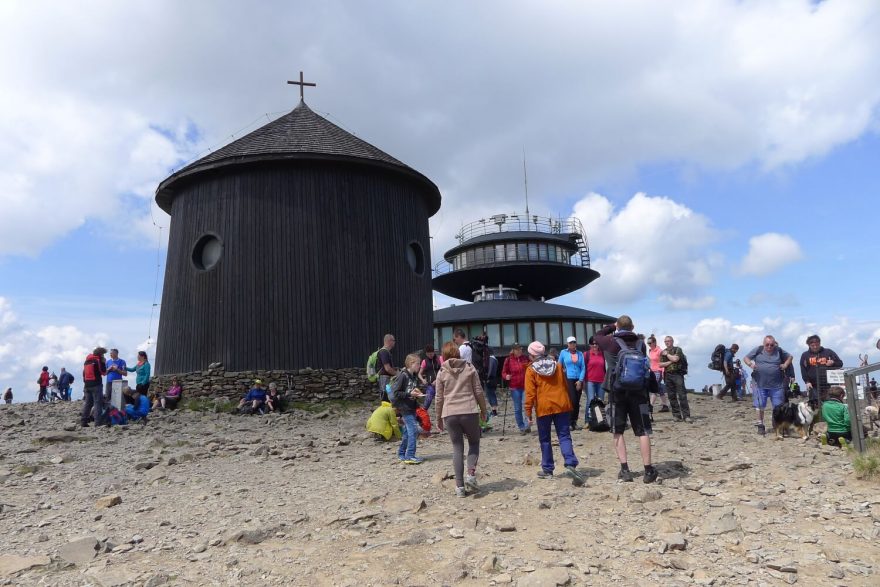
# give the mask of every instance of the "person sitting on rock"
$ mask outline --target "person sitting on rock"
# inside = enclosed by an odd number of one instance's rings
[[[366,424],[366,428],[374,437],[378,441],[388,441],[394,439],[401,439],[401,433],[396,412],[389,401],[382,401],[379,407],[373,411]]]
[[[182,395],[182,388],[177,378],[173,377],[171,381],[171,386],[162,397],[157,397],[153,405],[153,409],[175,409]]]
[[[841,446],[839,439],[843,439],[848,442],[852,442],[851,428],[851,420],[848,407],[844,402],[845,394],[845,390],[839,386],[834,386],[829,389],[827,397],[827,401],[823,402],[821,408],[822,419],[827,423],[827,444],[837,447]]]
[[[145,421],[150,411],[150,403],[147,396],[137,390],[130,394],[134,404],[125,403],[125,411],[129,420],[143,420]]]
[[[260,379],[254,380],[254,385],[240,402],[238,406],[240,413],[251,414],[256,413],[265,414],[267,394]]]
[[[269,391],[266,401],[266,405],[269,412],[280,413],[282,410],[282,398],[278,392],[276,382],[271,382],[268,387]]]

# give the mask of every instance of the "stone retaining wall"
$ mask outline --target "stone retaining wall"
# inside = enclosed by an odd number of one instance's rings
[[[267,388],[269,383],[275,382],[279,391],[290,401],[322,402],[328,400],[351,399],[374,400],[377,396],[377,385],[367,380],[362,368],[353,368],[329,370],[317,370],[308,368],[292,371],[256,371],[226,372],[222,368],[191,373],[172,374],[151,377],[150,394],[163,392],[169,388],[172,377],[177,377],[182,386],[184,399],[199,397],[224,398],[237,400],[244,396],[251,387],[255,379],[260,379]]]

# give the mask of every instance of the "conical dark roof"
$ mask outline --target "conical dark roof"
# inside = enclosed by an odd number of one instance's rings
[[[217,150],[177,171],[160,183],[156,197],[158,205],[168,213],[174,196],[175,184],[179,179],[221,167],[262,161],[292,159],[305,159],[359,162],[398,170],[423,182],[432,193],[434,202],[429,206],[432,215],[440,206],[440,195],[436,185],[423,175],[390,155],[339,127],[312,111],[303,101],[294,110]]]

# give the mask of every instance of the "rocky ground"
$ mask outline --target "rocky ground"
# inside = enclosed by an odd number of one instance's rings
[[[147,425],[83,430],[73,427],[80,404],[0,406],[0,585],[477,585],[736,584],[877,585],[880,581],[880,493],[877,485],[857,480],[844,452],[790,437],[781,442],[755,434],[749,407],[697,397],[692,400],[695,424],[672,423],[668,413],[657,414],[653,442],[661,479],[655,484],[619,483],[609,433],[574,432],[575,448],[589,482],[579,489],[563,476],[550,481],[537,479],[538,438],[500,433],[501,419],[483,440],[479,471],[481,492],[463,500],[453,495],[449,438],[440,435],[419,444],[425,463],[416,467],[397,463],[396,444],[375,443],[362,431],[369,409],[247,417],[179,411],[153,415]],[[632,470],[642,471],[635,456]]]

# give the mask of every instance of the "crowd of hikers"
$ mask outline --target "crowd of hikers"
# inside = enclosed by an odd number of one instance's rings
[[[683,378],[688,374],[688,357],[671,336],[664,336],[662,348],[654,335],[637,334],[631,317],[623,315],[591,336],[586,351],[579,350],[579,340],[570,335],[563,350],[548,348],[540,341],[513,345],[502,362],[493,355],[486,333],[471,339],[459,328],[438,352],[432,345],[406,356],[401,369],[394,366],[395,337],[389,333],[367,362],[367,377],[377,384],[380,406],[371,414],[366,427],[379,441],[399,440],[398,459],[409,466],[424,462],[417,454],[418,439],[430,437],[434,430],[429,409],[434,407],[438,431],[447,433],[452,444],[457,495],[463,497],[478,490],[476,473],[482,435],[498,423],[498,383],[507,388],[513,408],[513,424],[521,435],[529,435],[535,426],[541,453],[540,479],[552,479],[556,471],[552,435],[554,431],[565,471],[577,487],[585,483],[572,442],[572,431],[611,432],[621,481],[632,482],[624,433],[629,428],[637,439],[644,483],[653,483],[659,475],[652,461],[650,438],[656,405],[675,422],[694,424]],[[760,345],[738,360],[739,344],[715,346],[708,367],[721,373],[725,384],[711,391],[716,398],[739,402],[751,395],[757,434],[766,435],[765,415],[769,408],[778,439],[790,425],[800,429],[805,439],[816,421],[825,421],[826,431],[819,439],[834,445],[851,441],[851,417],[843,387],[829,385],[828,372],[844,367],[834,350],[823,347],[819,335],[810,335],[798,363],[806,389],[802,393],[795,379],[794,357],[779,346],[774,337],[767,334]],[[152,410],[175,409],[182,397],[181,383],[174,377],[167,391],[149,396],[151,368],[146,351],[138,351],[136,365],[129,366],[116,349],[96,348],[85,359],[82,372],[83,405],[79,421],[83,427],[145,421]],[[236,407],[241,415],[281,412],[284,400],[273,381],[267,386],[257,378]],[[76,377],[62,366],[58,375],[44,365],[38,377],[39,402],[70,401]],[[872,378],[866,390],[877,412],[880,402],[876,381]],[[136,373],[135,389],[128,388],[127,374]],[[9,387],[2,397],[7,404],[13,401],[13,390]],[[502,433],[506,430],[508,403],[505,399]]]
[[[633,482],[624,434],[628,428],[638,440],[643,483],[653,483],[659,476],[652,460],[650,439],[655,410],[669,412],[674,423],[694,424],[684,380],[688,372],[688,357],[671,336],[664,336],[662,348],[654,335],[637,334],[632,319],[625,314],[590,337],[587,350],[582,353],[574,336],[568,337],[564,350],[549,349],[540,341],[512,345],[509,355],[499,363],[491,352],[486,334],[469,339],[464,331],[456,328],[451,341],[444,342],[439,355],[431,344],[420,352],[407,355],[401,369],[394,366],[393,351],[397,341],[391,333],[384,337],[383,345],[367,359],[367,377],[377,385],[380,404],[367,421],[367,430],[381,441],[399,440],[398,459],[409,466],[424,462],[417,454],[418,440],[433,433],[429,410],[433,404],[439,432],[446,431],[452,444],[456,495],[463,497],[478,490],[476,474],[482,434],[493,426],[492,419],[498,416],[498,382],[508,388],[516,429],[526,436],[536,427],[541,456],[538,478],[552,479],[556,471],[552,434],[556,435],[565,473],[577,487],[585,482],[572,441],[572,432],[583,428],[595,432],[611,432],[613,446],[620,465],[618,480]],[[766,435],[765,413],[769,407],[778,436],[790,426],[809,428],[821,419],[827,427],[820,440],[838,446],[838,438],[851,442],[850,419],[843,388],[829,385],[827,371],[842,369],[843,363],[833,350],[822,347],[819,335],[811,335],[798,362],[806,390],[802,393],[795,379],[794,358],[769,335],[741,360],[737,359],[739,344],[718,345],[711,356],[708,368],[719,371],[725,383],[713,392],[715,399],[739,402],[750,395],[755,413],[754,427],[759,435]],[[874,402],[878,401],[877,384],[872,378],[868,391]],[[507,402],[502,426],[506,428]]]
[[[80,426],[125,424],[132,420],[145,422],[151,410],[175,407],[181,395],[181,389],[176,379],[164,394],[151,398],[149,394],[151,367],[146,351],[138,351],[135,364],[131,366],[119,356],[118,348],[109,349],[99,346],[86,356],[82,369],[83,405],[80,417]],[[57,401],[72,401],[73,385],[78,378],[63,366],[57,375],[44,365],[37,380],[39,386],[38,403],[53,403]],[[13,390],[9,387],[4,394],[4,402],[11,403],[13,399]],[[135,373],[135,388],[129,388],[127,377],[131,373]]]

